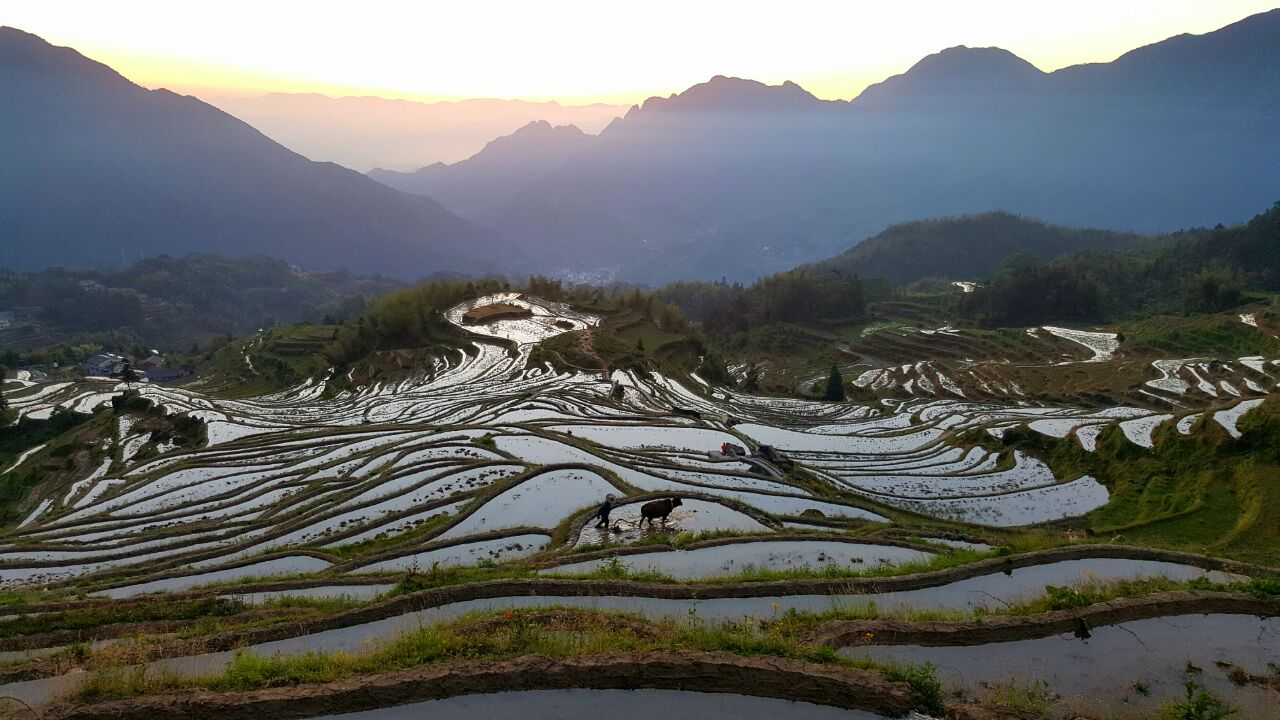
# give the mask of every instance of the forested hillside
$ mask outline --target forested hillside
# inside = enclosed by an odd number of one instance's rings
[[[1004,212],[988,213],[920,220],[894,225],[854,246],[840,255],[813,265],[814,272],[834,271],[847,276],[876,277],[903,284],[924,278],[939,278],[951,280],[970,280],[989,276],[993,268],[1005,258],[1016,253],[1024,253],[1041,262],[1087,250],[1119,251],[1138,249],[1161,241],[1137,234],[1097,229],[1070,228]]]
[[[961,309],[966,317],[988,325],[1024,325],[1067,320],[1095,321],[1145,317],[1154,314],[1209,313],[1225,311],[1240,303],[1248,292],[1274,292],[1280,288],[1280,203],[1242,225],[1166,237],[1158,247],[1144,252],[1082,252],[1042,264],[1026,253],[1008,257],[992,275],[991,280],[965,296]]]
[[[134,342],[184,352],[190,344],[218,335],[251,333],[260,328],[306,320],[320,321],[326,317],[356,317],[362,313],[366,300],[404,285],[380,276],[358,276],[346,271],[316,272],[302,270],[280,260],[263,257],[229,258],[213,255],[190,255],[179,258],[164,256],[141,261],[121,271],[57,268],[28,273],[0,270],[0,312],[11,314],[10,327],[0,331],[0,343],[13,351],[70,342],[95,340],[118,348]]]

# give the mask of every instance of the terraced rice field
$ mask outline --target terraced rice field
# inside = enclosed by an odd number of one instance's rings
[[[158,592],[176,598],[217,596],[267,609],[283,598],[345,598],[359,608],[312,623],[244,629],[198,651],[185,644],[128,662],[128,667],[181,675],[215,672],[242,651],[294,658],[308,651],[365,652],[420,628],[525,609],[627,613],[672,628],[752,618],[753,626],[806,613],[987,613],[1041,598],[1047,587],[1144,579],[1243,583],[1247,569],[1201,558],[1111,546],[1077,547],[1039,557],[989,558],[962,567],[882,578],[900,565],[926,566],[951,554],[993,550],[977,540],[842,533],[937,521],[968,523],[972,534],[1074,518],[1108,503],[1108,489],[1089,476],[1060,477],[1035,456],[958,442],[961,434],[1000,436],[1016,426],[1093,450],[1100,432],[1114,426],[1137,448],[1149,448],[1158,427],[1202,433],[1206,416],[1230,434],[1260,399],[1234,396],[1210,409],[1076,408],[1015,401],[977,401],[933,367],[910,365],[915,388],[933,388],[928,397],[854,404],[762,397],[652,372],[560,373],[527,362],[534,344],[563,332],[591,328],[600,318],[539,299],[507,292],[459,305],[445,315],[475,340],[420,372],[353,388],[332,387],[332,373],[270,395],[232,400],[189,387],[138,386],[140,393],[172,413],[188,413],[207,422],[208,443],[194,451],[155,445],[127,414],[103,442],[103,459],[82,476],[27,500],[22,521],[0,538],[0,588],[73,587],[93,603],[128,603]],[[772,699],[697,694],[673,681],[624,696],[605,683],[532,699],[526,694],[567,687],[549,680],[508,693],[476,684],[464,700],[401,696],[395,709],[333,704],[357,718],[409,717],[419,709],[489,714],[596,711],[627,717],[626,702],[652,702],[660,716],[668,706],[745,717],[786,712],[802,717],[879,717],[923,706],[886,699],[835,708],[804,704],[780,682]],[[0,693],[40,707],[77,688],[83,677],[40,662],[64,637],[5,647],[4,661],[23,670],[0,685]],[[43,418],[59,406],[91,411],[124,389],[114,382],[90,381],[25,386],[10,399],[22,414]],[[977,689],[998,681],[1002,665],[971,664],[962,647],[936,654],[948,682]],[[397,582],[475,567],[522,568],[523,575],[413,592]],[[933,645],[884,641],[840,649],[880,660],[934,659]],[[1269,623],[1243,611],[1220,622],[1227,652],[1254,670],[1265,658],[1237,651],[1255,622]],[[1169,361],[1152,391],[1173,395],[1189,373],[1209,384],[1226,370]],[[641,525],[643,503],[673,496],[682,501],[662,523]],[[1177,651],[1170,649],[1152,672],[1159,699],[1167,698]],[[1051,633],[1006,656],[1059,652],[1071,640]],[[1114,347],[1086,334],[1052,333],[1088,347],[1100,364]],[[766,668],[715,669],[735,677],[786,677],[781,659]],[[1137,663],[1115,642],[1128,627],[1114,622],[1099,645]],[[1274,369],[1260,358],[1239,363],[1262,382]],[[121,643],[120,637],[89,637],[89,654]],[[1079,696],[1093,691],[1086,677],[1061,685]],[[612,495],[609,522],[596,524],[593,511]],[[587,669],[557,666],[545,670],[592,678]],[[720,452],[725,443],[746,447],[750,458]],[[1058,679],[1067,669],[1046,661],[1042,670]],[[15,469],[41,455],[38,447],[15,462]]]
[[[577,542],[624,542],[639,538],[636,497],[672,495],[688,498],[671,520],[676,529],[768,532],[799,521],[888,522],[887,508],[990,526],[1019,526],[1083,514],[1107,502],[1107,490],[1090,477],[1056,477],[1042,462],[1015,452],[1007,457],[950,443],[957,433],[979,427],[994,435],[1019,424],[1053,437],[1077,435],[1084,447],[1103,426],[1118,424],[1137,445],[1149,445],[1153,428],[1175,417],[1136,408],[1094,410],[942,400],[839,404],[751,396],[657,375],[560,373],[526,363],[532,344],[568,329],[590,327],[598,318],[538,300],[506,293],[458,306],[447,317],[477,334],[473,346],[438,360],[426,374],[335,393],[320,377],[278,394],[228,401],[188,388],[139,386],[140,393],[172,412],[187,412],[206,420],[210,442],[203,449],[132,461],[143,435],[132,433],[130,417],[121,418],[110,459],[68,488],[31,502],[30,514],[0,544],[0,586],[92,580],[141,592],[274,574],[383,572],[519,558],[543,549],[557,527],[612,495],[621,498],[608,531],[583,530]],[[90,410],[124,388],[88,381],[29,387],[11,399],[18,411],[39,417],[59,406]],[[722,443],[775,447],[830,490],[821,496],[782,466],[759,458],[746,462],[719,454]],[[410,539],[358,564],[345,563],[331,551],[402,535]],[[463,324],[462,316],[488,303],[527,308],[530,316]],[[1213,416],[1228,430],[1257,400],[1248,400]],[[147,575],[176,576],[153,584]]]

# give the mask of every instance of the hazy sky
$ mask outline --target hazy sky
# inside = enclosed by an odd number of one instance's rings
[[[483,97],[625,102],[676,92],[719,73],[775,83],[791,79],[823,98],[851,98],[868,84],[905,70],[922,56],[953,45],[1003,46],[1047,71],[1079,62],[1110,61],[1127,50],[1184,32],[1203,33],[1276,6],[1276,0],[896,0],[856,1],[787,0],[783,2],[668,0],[631,1],[487,0],[396,2],[389,0],[224,0],[202,3],[160,0],[2,0],[0,24],[21,28],[105,62],[140,84],[200,94],[259,94],[269,91],[363,94],[420,99]]]

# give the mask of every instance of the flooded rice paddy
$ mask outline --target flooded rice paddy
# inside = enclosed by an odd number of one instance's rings
[[[828,566],[874,568],[880,566],[927,560],[932,554],[924,551],[887,545],[832,541],[770,541],[766,540],[728,544],[689,550],[661,551],[628,555],[616,559],[606,558],[559,565],[543,572],[549,574],[591,574],[618,562],[631,571],[650,571],[680,579],[690,579],[733,576],[749,570],[788,570],[809,569],[819,571]]]
[[[1249,674],[1266,677],[1280,667],[1280,618],[1261,619],[1252,616],[1211,614],[1164,617],[1091,628],[1086,639],[1070,633],[1043,638],[980,645],[948,647],[922,646],[862,646],[841,650],[842,655],[883,660],[934,663],[942,680],[981,695],[983,689],[1011,681],[1026,686],[1041,680],[1075,709],[1099,713],[1126,712],[1149,718],[1162,702],[1181,698],[1188,668],[1195,679],[1239,708],[1246,718],[1273,718],[1280,702],[1278,692],[1247,683],[1240,686],[1226,676],[1232,668],[1241,668]]]
[[[563,720],[567,718],[605,717],[611,720],[675,720],[694,717],[709,720],[773,720],[781,716],[798,720],[880,720],[883,716],[872,713],[790,701],[741,695],[667,690],[542,690],[470,695],[361,712],[317,717],[312,720],[389,720],[415,720],[426,717],[464,716],[472,720]]]
[[[487,598],[450,603],[370,622],[254,645],[247,649],[262,655],[307,653],[312,651],[351,652],[363,650],[420,627],[451,621],[478,611],[557,606],[633,613],[656,619],[669,618],[682,622],[778,618],[790,610],[817,612],[873,606],[885,613],[915,609],[996,608],[1042,596],[1045,585],[1068,585],[1157,575],[1174,579],[1206,578],[1217,581],[1231,581],[1235,576],[1173,563],[1103,558],[1093,559],[1062,561],[988,574],[916,590],[860,594],[808,595],[783,595],[742,598],[676,599],[611,595],[537,595]],[[0,685],[0,695],[10,695],[33,705],[42,705],[78,686],[81,674],[68,675]],[[186,674],[204,674],[218,671],[235,653],[228,651],[159,660],[148,664],[149,669]],[[1220,642],[1230,644],[1253,643],[1256,635],[1223,636]]]

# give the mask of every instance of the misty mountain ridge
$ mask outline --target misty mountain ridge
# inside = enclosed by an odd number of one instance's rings
[[[518,170],[494,164],[490,183],[467,177],[468,217],[538,248],[538,259],[549,269],[603,268],[618,278],[647,282],[725,276],[746,280],[833,255],[893,224],[921,218],[972,214],[999,208],[1055,224],[1154,233],[1248,219],[1280,193],[1280,137],[1273,119],[1280,114],[1280,11],[1271,11],[1200,36],[1180,36],[1127,53],[1113,62],[1077,66],[1046,73],[1003,49],[956,47],[936,53],[848,101],[820,100],[793,83],[773,85],[721,75],[670,97],[649,99],[610,124],[588,147],[515,193],[499,179]],[[457,212],[447,172],[432,194]]]
[[[131,260],[157,255],[207,251],[230,255],[264,254],[316,268],[342,268],[412,279],[442,269],[489,270],[495,252],[516,253],[491,231],[480,229],[426,198],[399,193],[339,165],[313,162],[278,145],[247,124],[192,97],[139,87],[100,63],[16,29],[0,27],[0,102],[7,110],[0,119],[0,151],[6,159],[0,177],[0,226],[7,268],[34,269],[54,264],[118,267]]]
[[[672,94],[665,98],[651,97],[635,108],[628,115],[639,112],[723,112],[727,111],[752,112],[790,111],[836,102],[820,100],[797,84],[791,81],[786,81],[779,85],[769,85],[755,80],[717,75],[706,82],[694,85],[679,93]]]
[[[543,119],[529,123],[512,134],[491,140],[481,151],[465,160],[453,164],[435,163],[408,174],[379,168],[368,172],[369,177],[402,191],[432,197],[465,217],[482,217],[491,212],[526,186],[572,159],[578,153],[590,147],[595,138],[572,125],[554,126]]]
[[[409,172],[435,162],[456,163],[475,154],[494,138],[509,135],[531,122],[542,120],[555,125],[574,125],[589,133],[597,133],[628,107],[603,103],[577,105],[519,100],[486,99],[428,102],[363,96],[335,98],[313,93],[273,93],[263,96],[246,98],[228,97],[207,97],[208,102],[242,119],[284,145],[311,158],[334,161],[365,173],[375,168]]]

